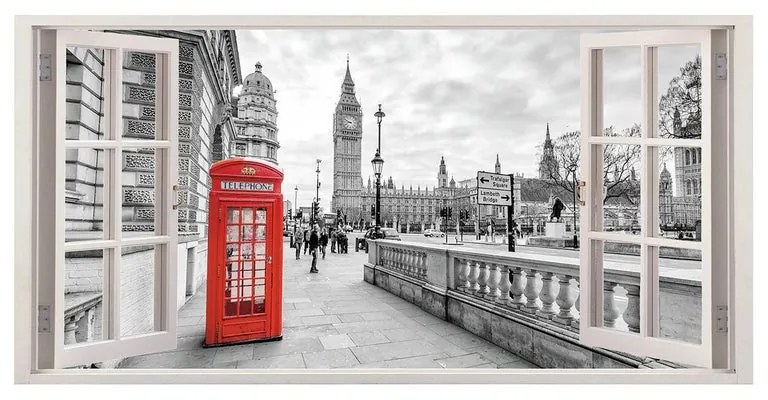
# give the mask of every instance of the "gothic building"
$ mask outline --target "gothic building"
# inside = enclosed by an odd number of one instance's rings
[[[362,213],[361,202],[362,185],[361,164],[362,110],[355,93],[355,85],[352,79],[349,67],[349,59],[347,59],[346,73],[341,86],[341,93],[333,117],[333,141],[334,145],[333,184],[333,191],[331,205],[333,212],[340,211],[350,219]]]
[[[236,106],[233,118],[235,129],[235,139],[232,152],[235,156],[253,157],[265,159],[277,163],[277,151],[279,144],[278,137],[276,100],[274,96],[275,90],[270,79],[263,74],[261,62],[256,62],[255,71],[244,78],[242,89],[236,101]]]
[[[406,189],[402,184],[400,189],[396,188],[391,175],[386,182],[382,182],[380,203],[381,207],[381,220],[383,226],[396,228],[403,232],[420,232],[426,229],[439,227],[441,223],[440,212],[441,207],[452,205],[452,200],[458,192],[456,183],[452,176],[449,182],[445,160],[441,157],[437,177],[437,184],[430,189],[426,186],[422,189],[420,185],[415,189],[411,186]],[[373,208],[376,196],[376,189],[369,176],[366,188],[361,191],[361,210],[356,214],[348,215],[348,221],[359,224],[360,220],[365,225],[372,225],[374,220]]]
[[[559,171],[557,161],[555,156],[553,143],[550,136],[549,123],[546,124],[546,136],[540,161],[538,170],[539,174],[539,179],[553,179]]]

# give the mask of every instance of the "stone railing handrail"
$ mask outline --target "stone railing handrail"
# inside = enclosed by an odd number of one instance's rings
[[[513,253],[490,250],[482,250],[428,243],[407,243],[389,240],[377,240],[371,248],[369,262],[422,280],[434,286],[456,291],[485,303],[489,303],[573,331],[578,330],[579,286],[580,265],[578,259],[546,255]],[[638,271],[633,271],[630,264],[606,261],[604,265],[603,311],[604,317],[604,326],[639,333],[640,321],[640,275]],[[659,280],[661,288],[687,296],[700,296],[701,283],[691,271],[665,270]],[[700,339],[700,325],[697,338],[696,315],[701,312],[695,308],[696,301],[691,301],[683,319],[678,321],[666,319],[669,335],[678,339],[693,341]],[[618,306],[622,303],[627,303],[623,310]]]

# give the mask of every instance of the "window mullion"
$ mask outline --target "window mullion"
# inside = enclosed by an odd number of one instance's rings
[[[117,242],[117,246],[110,252],[110,266],[107,281],[109,288],[108,307],[109,319],[109,339],[120,339],[120,274],[122,251],[122,168],[122,105],[123,91],[122,77],[123,53],[121,48],[113,49],[110,68],[111,83],[110,87],[112,103],[110,107],[110,122],[109,126],[111,136],[116,142],[111,164],[109,191],[109,212],[105,214],[110,221],[109,227],[111,238]]]

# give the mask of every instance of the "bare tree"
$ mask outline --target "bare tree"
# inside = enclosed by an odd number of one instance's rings
[[[614,198],[623,198],[633,205],[637,205],[639,200],[637,192],[637,185],[633,182],[636,172],[635,167],[639,164],[640,146],[630,145],[609,144],[603,146],[603,180],[606,187],[603,204]],[[555,169],[549,170],[549,176],[544,180],[550,187],[556,187],[573,196],[575,187],[580,179],[580,131],[566,132],[554,140],[553,151],[557,165]],[[630,128],[624,129],[619,133],[613,125],[604,129],[603,136],[640,137],[640,127],[637,123]]]
[[[659,136],[671,138],[699,138],[701,134],[701,59],[698,55],[694,60],[688,62],[680,68],[680,74],[671,80],[666,93],[661,98],[659,104]],[[676,130],[675,126],[675,112],[679,112],[680,125]]]

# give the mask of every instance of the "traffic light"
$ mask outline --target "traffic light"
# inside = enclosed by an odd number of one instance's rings
[[[288,220],[292,219],[292,211],[290,208],[287,212],[287,218]]]
[[[452,208],[447,208],[447,216],[449,219],[452,218]]]
[[[316,220],[319,219],[319,202],[313,202],[313,211]]]
[[[442,207],[440,211],[440,216],[444,218],[446,217],[446,208],[444,207]]]
[[[371,216],[374,217],[375,217],[375,205],[372,204],[371,207]]]

